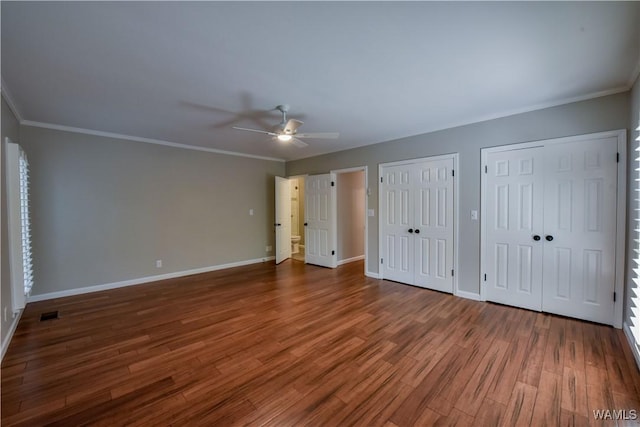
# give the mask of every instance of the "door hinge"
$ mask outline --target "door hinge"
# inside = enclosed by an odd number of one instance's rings
[[[383,177],[380,177],[380,182],[383,183]]]
[[[616,302],[616,292],[613,292],[613,301]]]
[[[452,169],[452,176],[455,176],[455,170]]]
[[[485,175],[488,171],[488,168],[486,164],[484,167]]]
[[[619,163],[620,159],[620,154],[618,151],[616,154],[616,162]]]
[[[335,250],[332,250],[331,254],[334,255],[335,255]]]
[[[454,271],[452,268],[451,273],[452,278],[454,275]]]
[[[484,274],[484,281],[487,281],[487,274]]]
[[[335,186],[335,182],[332,181],[331,184],[332,187]]]
[[[383,264],[383,258],[380,259],[380,264]]]

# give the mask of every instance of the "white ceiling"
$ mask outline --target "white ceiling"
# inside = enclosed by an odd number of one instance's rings
[[[474,2],[113,2],[1,2],[2,80],[23,120],[54,124],[290,160],[366,145],[626,89],[637,74],[640,55],[640,3]],[[306,140],[311,146],[302,149],[277,143],[262,135],[234,130],[230,126],[258,127],[259,119],[269,125],[279,123],[278,111],[266,112],[283,103],[291,104],[291,115],[304,121],[301,132],[341,132],[338,140]]]

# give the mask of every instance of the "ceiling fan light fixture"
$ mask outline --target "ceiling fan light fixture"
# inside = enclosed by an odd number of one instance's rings
[[[291,140],[292,138],[292,136],[287,134],[279,134],[277,137],[279,141],[287,142]]]

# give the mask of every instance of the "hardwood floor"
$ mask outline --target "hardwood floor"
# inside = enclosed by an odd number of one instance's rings
[[[401,284],[363,277],[363,262],[350,263],[332,271],[289,260],[282,265],[259,264],[156,283],[28,304],[2,365],[2,425],[106,425],[147,426],[151,425],[400,426],[458,425],[469,426],[541,426],[638,425],[638,421],[595,421],[593,409],[640,411],[640,376],[622,332],[610,327],[498,305],[472,301]],[[40,321],[40,313],[59,310],[60,319]]]

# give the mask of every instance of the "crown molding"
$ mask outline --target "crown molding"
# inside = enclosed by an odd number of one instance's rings
[[[285,162],[285,159],[263,156],[254,155],[205,147],[191,145],[155,139],[95,130],[48,123],[28,120],[21,120],[20,125],[49,129],[96,136],[119,139],[136,142],[140,142],[191,150],[248,158],[280,162]]]
[[[22,117],[11,95],[11,93],[2,77],[0,77],[0,91],[2,96],[7,103],[11,111],[12,111],[19,123],[22,122]]]
[[[634,70],[633,70],[629,80],[628,85],[629,89],[631,89],[636,81],[638,77],[640,74],[640,53],[639,51],[638,59],[635,66]]]
[[[525,113],[532,112],[545,109],[584,101],[625,92],[629,91],[630,86],[622,86],[610,89],[569,98],[564,98],[559,100],[546,102],[525,107],[508,110],[503,111],[499,113],[482,116],[470,120],[466,120],[455,122],[451,122],[445,125],[420,133],[429,133],[469,125],[503,118]]]
[[[289,161],[297,161],[319,156],[338,153],[341,151],[345,151],[362,148],[372,145],[398,141],[417,136],[484,122],[508,117],[516,115],[574,103],[625,92],[629,91],[632,87],[627,85],[606,90],[570,98],[564,98],[560,100],[537,104],[526,107],[504,111],[499,113],[477,117],[469,120],[453,121],[448,123],[424,130],[417,134],[409,135],[389,140],[381,141],[371,144],[359,146],[332,152],[324,152],[309,156],[297,158]]]

